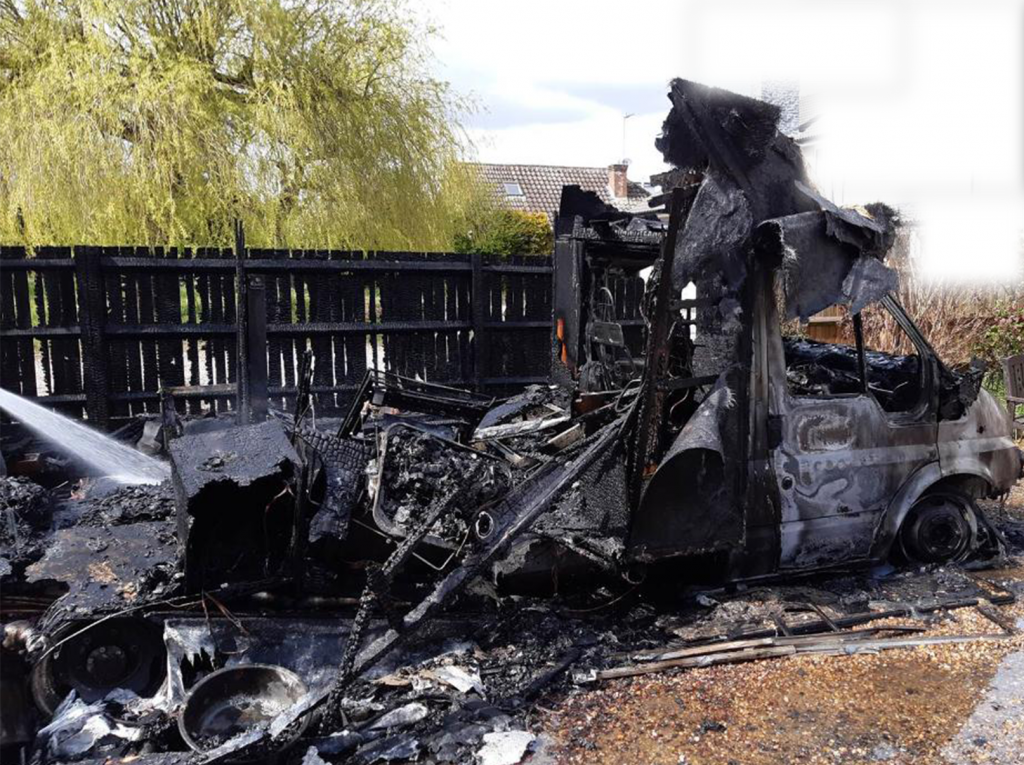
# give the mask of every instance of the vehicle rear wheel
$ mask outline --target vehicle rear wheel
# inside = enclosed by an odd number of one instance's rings
[[[32,692],[38,708],[51,716],[72,689],[86,704],[98,701],[116,688],[125,688],[143,697],[152,696],[164,680],[167,661],[162,629],[157,623],[134,617],[124,617],[93,622],[71,620],[62,624],[52,635],[53,645],[33,668],[31,678]]]
[[[926,495],[918,500],[906,518],[900,530],[900,543],[905,556],[912,561],[920,563],[939,563],[955,561],[964,557],[972,548],[976,537],[977,519],[973,501],[970,497],[955,491],[944,491]]]

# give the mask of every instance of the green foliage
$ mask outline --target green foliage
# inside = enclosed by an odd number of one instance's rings
[[[242,218],[252,246],[445,249],[475,192],[461,159],[463,136],[458,124],[468,105],[430,75],[428,41],[435,33],[415,20],[402,0],[0,0],[0,241],[33,244],[229,244],[233,218]]]
[[[1024,353],[1024,305],[1016,301],[1005,300],[997,304],[992,324],[985,332],[979,350],[983,357],[993,360]]]
[[[997,303],[990,323],[979,339],[975,351],[979,358],[984,359],[988,365],[985,381],[985,386],[997,395],[1005,395],[1005,387],[1000,362],[1003,358],[1024,353],[1024,304],[1014,299],[1006,299]]]
[[[515,210],[487,210],[477,218],[475,224],[469,226],[465,233],[455,234],[454,247],[457,252],[470,253],[497,254],[506,257],[513,255],[551,255],[554,247],[554,236],[546,214]]]

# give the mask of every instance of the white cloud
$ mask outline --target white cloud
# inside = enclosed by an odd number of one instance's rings
[[[470,124],[481,161],[605,165],[627,156],[632,160],[630,176],[640,181],[665,168],[653,144],[669,104],[663,97],[668,82],[677,75],[757,96],[764,79],[798,80],[811,112],[822,116],[815,129],[822,138],[807,155],[815,179],[824,193],[847,205],[877,200],[908,207],[925,228],[920,253],[926,272],[960,275],[953,248],[943,243],[972,241],[973,273],[1001,279],[1020,267],[1017,209],[1024,210],[1024,38],[1024,0],[985,0],[969,3],[946,0],[647,0],[626,4],[609,0],[518,0],[514,3],[438,0],[428,10],[446,37],[435,49],[444,74],[460,91],[472,90],[493,111]],[[623,146],[623,115],[627,111],[639,112],[628,120]]]
[[[653,145],[666,111],[654,112],[668,101],[652,97],[650,111],[628,118],[623,143],[623,116],[627,111],[593,97],[574,95],[573,86],[643,86],[655,93],[671,79],[673,68],[651,63],[652,52],[641,46],[654,35],[643,20],[664,17],[666,3],[647,0],[624,7],[621,3],[566,1],[552,2],[481,3],[470,0],[444,0],[430,4],[430,15],[442,28],[444,39],[434,48],[444,75],[460,90],[472,92],[485,107],[489,104],[505,118],[514,104],[523,107],[522,122],[485,128],[486,115],[471,122],[470,136],[482,161],[601,166],[627,158],[631,160],[630,177],[643,181],[665,167]]]
[[[514,2],[482,2],[478,0],[434,0],[427,4],[427,12],[441,27],[445,40],[436,49],[439,56],[448,66],[477,73],[485,80],[497,73],[513,73],[524,80],[614,84],[659,83],[666,79],[661,67],[647,67],[647,61],[656,54],[653,47],[667,40],[661,36],[666,26],[678,28],[671,19],[678,17],[678,3],[653,0],[640,0],[627,4],[605,0],[518,0]]]
[[[623,121],[621,111],[599,110],[579,120],[539,124],[524,124],[495,130],[471,129],[470,134],[482,161],[566,165],[599,166],[611,164],[625,158],[630,160],[630,177],[634,180],[646,182],[651,174],[661,171],[665,166],[653,145],[653,136],[657,135],[664,117],[664,113],[636,114],[626,122],[625,152],[623,152]]]

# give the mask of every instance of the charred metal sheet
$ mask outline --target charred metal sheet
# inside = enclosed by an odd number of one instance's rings
[[[559,206],[558,217],[571,225],[575,218],[579,217],[584,221],[589,222],[618,220],[629,216],[613,206],[606,203],[593,191],[583,191],[579,185],[567,185],[562,187]]]
[[[823,214],[826,225],[826,234],[830,237],[855,248],[859,253],[882,261],[894,243],[898,218],[895,211],[882,203],[872,203],[863,208],[863,212],[857,209],[839,207],[805,183],[796,180],[795,185],[802,195],[814,202]]]
[[[849,416],[841,412],[823,412],[818,414],[805,417],[800,423],[797,434],[797,442],[802,449],[809,452],[836,451],[842,450],[852,445],[855,435],[852,421]]]
[[[874,531],[895,492],[921,466],[937,458],[935,422],[893,423],[872,397],[859,396],[819,400],[794,398],[784,418],[781,444],[773,459],[780,488],[782,555],[782,568],[819,567],[841,561],[867,560],[870,555]]]
[[[883,205],[874,206],[878,220],[851,209],[839,209],[802,184],[795,182],[800,191],[822,205],[822,211],[801,213],[763,222],[758,229],[757,246],[762,256],[779,265],[786,300],[787,318],[800,318],[805,321],[812,315],[834,304],[846,304],[856,314],[869,304],[880,300],[898,287],[898,275],[881,263],[895,237],[895,214]]]
[[[861,256],[852,264],[842,286],[842,296],[839,302],[849,303],[851,312],[858,313],[869,304],[876,302],[897,290],[899,283],[897,273],[874,258]]]
[[[178,505],[177,528],[179,542],[183,545],[186,585],[192,590],[229,581],[256,580],[277,572],[284,563],[295,529],[295,522],[288,493],[289,483],[297,473],[299,458],[280,423],[270,420],[260,424],[195,435],[186,435],[171,442],[170,453]]]
[[[660,462],[633,517],[629,542],[629,558],[642,561],[703,553],[732,546],[743,540],[744,516],[732,498],[732,489],[727,481],[727,466],[730,460],[721,429],[735,403],[728,387],[722,385],[706,398],[686,424]]]
[[[939,376],[940,418],[944,420],[957,420],[964,416],[980,394],[986,369],[984,363],[976,360],[971,363],[967,369],[959,370],[951,370],[942,364]]]
[[[709,179],[700,186],[679,241],[671,272],[673,285],[680,290],[691,282],[697,283],[713,279],[727,289],[738,290],[747,276],[747,259],[746,244],[756,222],[748,197],[740,188],[728,184],[726,179],[715,181]]]
[[[722,547],[715,541],[717,518],[722,518],[721,531],[736,546],[744,526],[729,521],[742,516],[746,506],[755,518],[770,500],[759,481],[749,481],[748,460],[767,457],[762,453],[751,454],[751,447],[766,448],[751,441],[751,370],[760,349],[752,347],[755,298],[764,281],[752,279],[758,266],[750,260],[755,227],[766,219],[813,211],[814,203],[799,193],[794,182],[806,179],[798,147],[775,129],[779,111],[762,103],[677,79],[670,94],[673,105],[658,146],[679,171],[672,178],[700,184],[675,248],[675,257],[670,272],[672,290],[677,297],[686,289],[695,289],[697,302],[689,317],[696,335],[687,371],[678,373],[681,378],[716,377],[720,390],[728,392],[730,406],[718,408],[715,425],[724,455],[721,481],[714,490],[719,510],[706,520],[696,542],[701,546]],[[689,462],[684,457],[673,467],[674,461],[660,463],[648,488],[687,483],[677,471]],[[681,502],[666,491],[651,495],[663,497],[668,517]],[[691,415],[707,394],[697,390],[685,404]],[[658,525],[649,523],[645,539]],[[753,427],[763,429],[763,424],[755,419]]]
[[[667,161],[678,168],[702,168],[710,164],[715,170],[743,183],[752,169],[762,162],[778,135],[776,128],[781,112],[777,106],[717,88],[677,78],[672,83],[670,97],[674,106],[663,126],[662,136],[654,143]]]
[[[556,238],[586,239],[607,244],[616,243],[627,249],[631,245],[658,245],[666,227],[655,212],[631,213],[620,210],[606,203],[593,191],[584,191],[577,185],[567,185],[562,188],[558,213],[556,220]],[[622,252],[621,257],[629,257],[628,252]]]
[[[56,531],[42,559],[28,567],[26,574],[29,582],[52,580],[65,584],[69,590],[62,600],[71,607],[84,613],[137,605],[172,589],[174,585],[173,577],[178,565],[177,543],[173,521],[158,522],[140,522],[128,525],[106,527],[78,526]]]

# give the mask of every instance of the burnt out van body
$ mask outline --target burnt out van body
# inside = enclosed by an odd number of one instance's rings
[[[554,287],[556,377],[586,394],[615,387],[633,391],[639,400],[625,451],[629,524],[624,559],[634,565],[690,560],[709,578],[741,579],[885,561],[892,557],[927,562],[959,559],[999,542],[978,509],[977,499],[1005,494],[1022,474],[1022,455],[1013,442],[1007,413],[981,385],[981,367],[955,371],[946,366],[895,298],[898,276],[884,262],[897,237],[898,215],[883,204],[848,210],[834,205],[809,186],[796,144],[775,130],[774,106],[679,80],[669,94],[674,104],[658,146],[677,169],[663,176],[665,210],[641,219],[617,212],[575,189],[566,189],[557,226]],[[830,307],[846,319],[845,342],[823,342],[799,336],[808,319]],[[865,320],[888,328],[894,347],[875,350],[865,347]],[[632,290],[643,289],[642,322],[631,321],[624,303]]]

